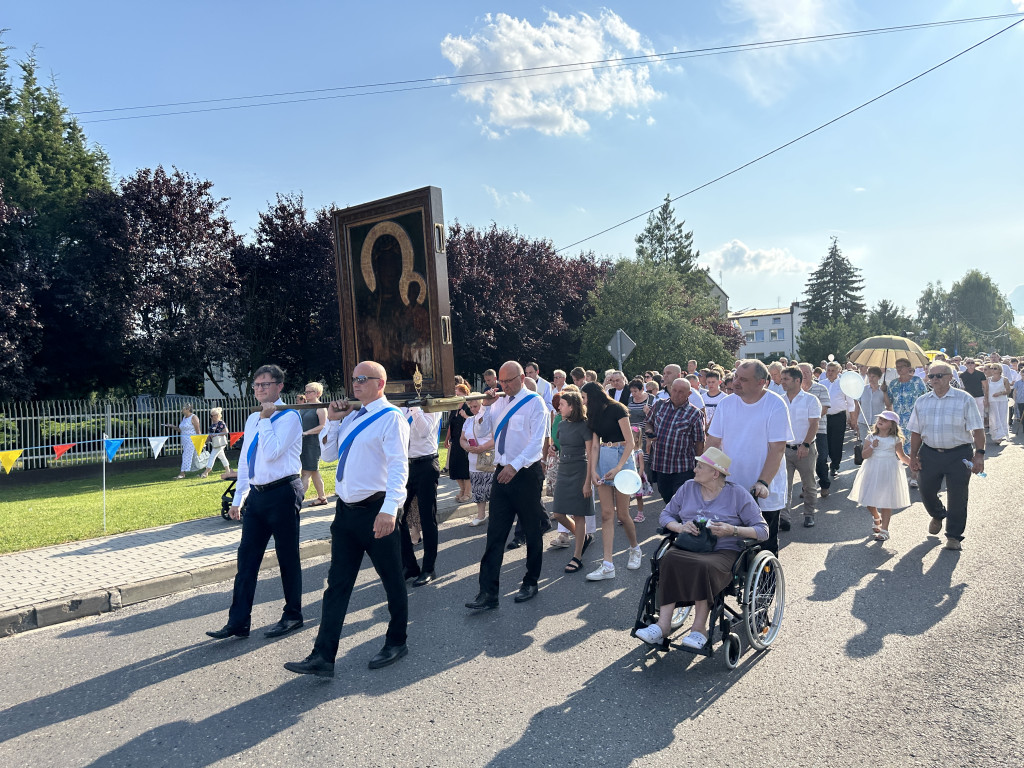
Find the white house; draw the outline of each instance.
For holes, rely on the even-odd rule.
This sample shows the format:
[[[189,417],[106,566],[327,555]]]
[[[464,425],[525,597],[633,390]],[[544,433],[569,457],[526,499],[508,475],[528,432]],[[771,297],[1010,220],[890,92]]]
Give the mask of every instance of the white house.
[[[796,357],[799,344],[799,335],[803,322],[804,309],[799,302],[794,302],[788,307],[765,309],[748,309],[730,313],[728,316],[744,335],[745,342],[738,352],[738,357],[773,360],[785,356],[791,359]]]

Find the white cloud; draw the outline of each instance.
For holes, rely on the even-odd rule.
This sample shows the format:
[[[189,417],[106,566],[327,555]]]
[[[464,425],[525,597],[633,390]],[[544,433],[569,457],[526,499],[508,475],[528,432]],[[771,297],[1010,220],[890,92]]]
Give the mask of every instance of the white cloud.
[[[654,117],[650,116],[649,116],[646,121],[647,126],[651,126],[655,125],[656,121]],[[1024,2],[1024,0],[1021,1]]]
[[[483,185],[483,188],[493,201],[496,207],[500,208],[509,205],[510,202],[527,203],[531,203],[532,199],[528,194],[523,191],[518,191],[507,194],[500,193],[497,189],[488,185]]]
[[[1013,4],[1017,7],[1018,11],[1024,12],[1024,0],[1012,0]]]
[[[733,239],[719,248],[702,254],[702,261],[714,273],[720,270],[724,272],[761,273],[777,274],[782,273],[804,273],[812,271],[816,267],[813,263],[801,260],[794,256],[785,248],[753,249],[737,239]]]
[[[867,191],[868,190],[864,187],[857,186],[852,190],[856,193],[862,193]],[[1024,0],[1020,1],[1024,2]]]
[[[530,128],[549,135],[584,134],[590,126],[584,114],[613,115],[616,109],[637,109],[659,98],[660,94],[649,83],[649,65],[603,69],[585,67],[572,71],[460,85],[459,92],[465,99],[487,108],[487,116],[477,118],[483,133],[490,138],[499,138],[502,131]],[[502,13],[486,16],[487,27],[467,37],[447,35],[441,43],[442,54],[453,64],[457,75],[560,65],[655,53],[642,36],[612,11],[604,9],[596,19],[586,14],[564,16],[550,11],[541,26]]]
[[[843,31],[843,25],[849,0],[789,0],[782,2],[775,0],[728,0],[725,7],[729,22],[750,24],[751,31],[742,38],[742,42],[758,42],[791,39]],[[776,101],[795,83],[798,74],[797,65],[817,64],[828,58],[836,59],[842,55],[844,44],[838,40],[826,43],[812,43],[775,47],[734,54],[733,73],[755,99],[766,104]]]

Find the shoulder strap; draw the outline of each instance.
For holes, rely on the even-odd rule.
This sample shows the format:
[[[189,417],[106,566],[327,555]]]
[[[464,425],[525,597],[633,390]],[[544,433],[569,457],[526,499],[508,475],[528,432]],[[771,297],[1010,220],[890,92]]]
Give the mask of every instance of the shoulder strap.
[[[338,455],[340,460],[341,455],[351,446],[354,440],[360,433],[377,420],[390,411],[396,412],[401,416],[401,412],[396,406],[389,406],[379,411],[368,418],[362,421],[349,432],[339,446]]]

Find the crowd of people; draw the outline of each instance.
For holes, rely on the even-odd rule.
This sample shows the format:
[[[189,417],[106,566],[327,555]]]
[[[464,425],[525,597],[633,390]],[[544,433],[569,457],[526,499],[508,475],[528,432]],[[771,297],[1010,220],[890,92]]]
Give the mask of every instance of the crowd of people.
[[[644,522],[642,500],[656,489],[665,504],[658,523],[681,538],[709,534],[717,540],[707,552],[672,551],[659,590],[662,623],[677,605],[695,605],[693,625],[681,642],[697,650],[708,642],[707,613],[746,537],[778,555],[780,534],[792,530],[794,508],[802,504],[803,526],[812,527],[845,458],[848,432],[853,431],[859,470],[849,496],[871,513],[869,540],[887,541],[893,511],[910,505],[910,490],[915,487],[929,516],[928,533],[937,536],[945,525],[945,549],[960,550],[966,533],[969,478],[984,471],[987,433],[995,444],[1007,440],[1013,396],[1019,433],[1024,396],[1019,360],[992,355],[978,378],[978,361],[937,358],[921,370],[900,357],[892,370],[846,364],[863,384],[862,394],[852,397],[838,362],[740,360],[731,369],[692,360],[628,379],[622,371],[555,370],[547,382],[536,362],[511,362],[483,372],[484,392],[474,392],[460,379],[458,392],[468,399],[448,423],[449,473],[459,484],[458,501],[477,503],[467,525],[487,528],[476,595],[465,607],[475,611],[498,608],[504,552],[526,546],[525,571],[514,599],[518,604],[537,597],[546,532],[558,526],[549,547],[573,550],[564,573],[579,573],[600,525],[601,559],[587,581],[614,579],[617,529],[627,540],[625,568],[639,569],[643,557],[636,525]],[[437,579],[440,414],[391,404],[384,393],[387,376],[382,366],[368,360],[355,368],[352,389],[362,408],[344,400],[330,401],[315,424],[277,410],[284,374],[273,365],[259,369],[255,392],[264,409],[247,421],[232,518],[244,515],[238,574],[227,624],[211,637],[248,636],[254,580],[270,534],[275,538],[287,602],[280,622],[266,633],[273,638],[301,627],[301,576],[280,549],[290,547],[305,488],[301,440],[312,432],[325,461],[337,461],[337,511],[332,529],[332,558],[319,633],[308,658],[285,666],[295,673],[332,676],[341,628],[363,555],[368,554],[387,592],[390,620],[383,649],[369,663],[373,669],[391,664],[406,654],[407,580],[419,588]],[[422,561],[416,558],[409,513],[417,510],[423,544]],[[660,643],[669,628],[658,623],[636,633],[645,642]],[[545,489],[552,498],[550,517],[544,503]]]

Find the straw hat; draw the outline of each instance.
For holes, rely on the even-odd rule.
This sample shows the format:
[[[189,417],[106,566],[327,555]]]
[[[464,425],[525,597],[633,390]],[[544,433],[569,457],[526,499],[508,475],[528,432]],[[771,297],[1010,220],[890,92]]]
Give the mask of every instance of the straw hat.
[[[730,475],[729,470],[731,463],[731,458],[719,449],[714,447],[708,447],[701,456],[696,457],[696,460],[704,463],[710,466],[726,476]]]

